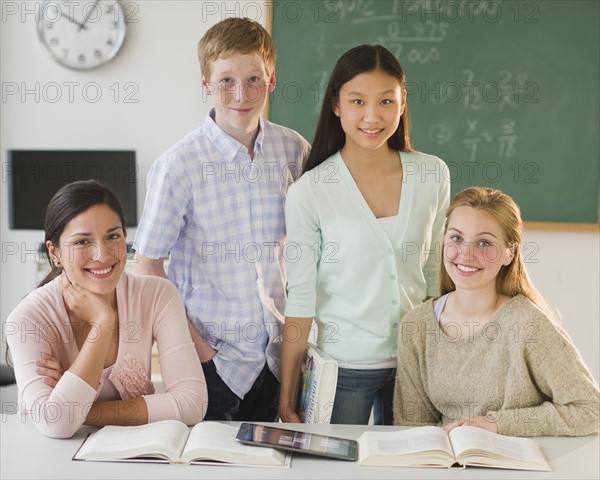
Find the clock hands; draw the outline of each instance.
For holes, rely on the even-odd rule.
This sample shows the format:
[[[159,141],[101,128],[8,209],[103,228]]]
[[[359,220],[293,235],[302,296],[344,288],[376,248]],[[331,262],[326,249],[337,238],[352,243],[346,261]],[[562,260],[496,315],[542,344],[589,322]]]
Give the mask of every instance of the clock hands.
[[[36,20],[40,40],[53,58],[61,65],[78,70],[88,70],[99,66],[109,61],[115,56],[122,46],[126,35],[127,26],[123,9],[118,1],[88,0],[83,3],[58,0],[43,0],[41,10],[42,14],[49,8],[49,19],[41,16]]]
[[[86,15],[83,20],[83,23],[79,24],[80,26],[78,30],[78,32],[86,28],[85,24],[87,23],[88,19],[89,12],[90,10],[87,11]],[[96,8],[99,2],[99,0],[96,0],[94,3],[94,8]]]
[[[69,21],[78,25],[79,27],[78,31],[82,29],[87,29],[87,28],[84,23],[79,22],[73,18],[69,15],[65,13],[61,9],[61,15],[64,15]]]

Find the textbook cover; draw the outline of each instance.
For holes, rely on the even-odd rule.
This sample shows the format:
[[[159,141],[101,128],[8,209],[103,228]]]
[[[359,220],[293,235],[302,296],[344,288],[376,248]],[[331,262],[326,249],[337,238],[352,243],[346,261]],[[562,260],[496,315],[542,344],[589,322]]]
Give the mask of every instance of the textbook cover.
[[[316,346],[309,344],[303,365],[298,389],[297,412],[303,423],[330,423],[334,401],[337,382],[338,366],[336,361]]]

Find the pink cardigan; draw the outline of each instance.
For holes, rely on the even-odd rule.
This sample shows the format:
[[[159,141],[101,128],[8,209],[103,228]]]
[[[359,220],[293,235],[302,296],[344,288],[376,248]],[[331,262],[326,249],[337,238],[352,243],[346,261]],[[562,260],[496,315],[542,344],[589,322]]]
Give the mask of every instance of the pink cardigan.
[[[35,372],[35,363],[42,352],[50,353],[60,359],[65,371],[73,363],[79,352],[73,334],[61,292],[60,277],[29,293],[9,316],[5,325],[5,333],[13,360],[18,388],[20,409],[29,415],[40,430],[49,437],[70,438],[83,423],[92,403],[98,400],[116,400],[142,396],[147,404],[149,422],[167,419],[177,419],[189,425],[201,422],[206,411],[208,397],[203,371],[188,329],[186,313],[179,292],[172,283],[159,277],[130,275],[124,272],[116,287],[120,331],[118,355],[115,364],[104,370],[100,383],[96,390],[73,373],[66,371],[54,389],[42,382],[43,377]],[[151,378],[151,350],[155,340],[157,344],[161,371],[166,393],[155,394]]]

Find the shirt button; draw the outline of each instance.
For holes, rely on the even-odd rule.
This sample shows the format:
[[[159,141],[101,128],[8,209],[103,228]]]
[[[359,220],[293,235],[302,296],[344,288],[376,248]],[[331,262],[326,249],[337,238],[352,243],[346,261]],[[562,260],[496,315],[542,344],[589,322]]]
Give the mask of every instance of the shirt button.
[[[389,248],[388,250],[388,254],[392,255],[394,253],[393,250],[394,249]]]
[[[397,279],[396,278],[396,276],[392,274],[391,276],[390,274],[390,279],[393,280]]]
[[[398,305],[398,301],[394,300],[392,301],[392,305]]]

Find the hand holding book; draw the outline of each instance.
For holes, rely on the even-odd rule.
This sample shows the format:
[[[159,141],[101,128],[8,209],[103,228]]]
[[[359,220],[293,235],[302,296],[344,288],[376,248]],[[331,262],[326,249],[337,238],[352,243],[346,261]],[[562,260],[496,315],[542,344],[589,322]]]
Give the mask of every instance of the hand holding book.
[[[299,418],[304,423],[330,423],[337,383],[338,367],[336,361],[316,346],[309,344],[303,364],[301,374],[300,383],[298,387],[298,396],[296,405]]]

